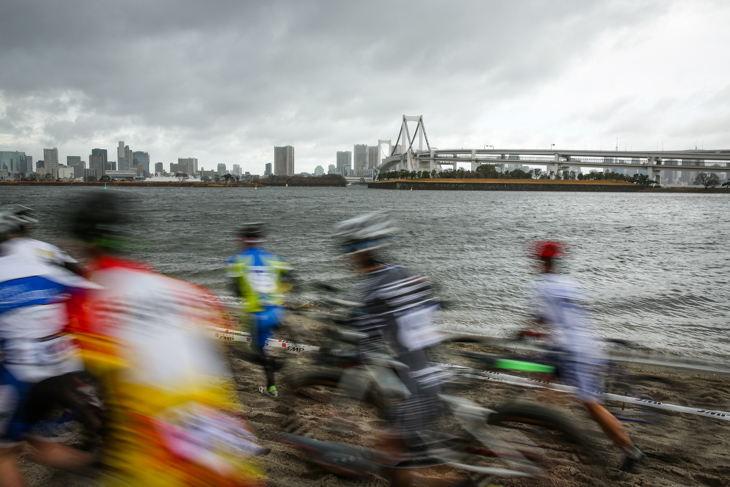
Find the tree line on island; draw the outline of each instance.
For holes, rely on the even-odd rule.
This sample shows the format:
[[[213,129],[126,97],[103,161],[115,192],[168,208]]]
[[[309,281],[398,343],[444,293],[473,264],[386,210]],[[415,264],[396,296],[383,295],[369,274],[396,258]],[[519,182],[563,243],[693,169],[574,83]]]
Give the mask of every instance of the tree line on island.
[[[454,170],[450,168],[443,171],[413,171],[403,170],[378,173],[377,181],[384,181],[396,179],[527,179],[549,180],[610,181],[622,181],[644,186],[658,186],[655,181],[645,174],[635,174],[630,176],[610,171],[597,171],[584,174],[573,171],[544,171],[538,168],[527,171],[517,169],[510,171],[499,172],[494,165],[485,164],[478,167],[473,171],[460,168]],[[694,180],[694,184],[708,188],[720,185],[720,181],[717,174],[700,172]],[[725,182],[722,186],[727,187],[730,183]]]

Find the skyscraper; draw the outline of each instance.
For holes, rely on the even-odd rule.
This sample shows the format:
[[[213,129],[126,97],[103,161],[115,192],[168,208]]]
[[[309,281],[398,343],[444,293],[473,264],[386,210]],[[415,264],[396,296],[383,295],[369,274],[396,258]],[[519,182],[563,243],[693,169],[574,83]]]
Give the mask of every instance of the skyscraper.
[[[144,173],[144,177],[146,178],[150,177],[150,164],[149,153],[140,151],[134,151],[133,154],[133,158],[134,164],[142,167]]]
[[[226,164],[224,163],[221,163],[217,164],[217,173],[222,176],[226,174],[227,173]]]
[[[129,162],[126,157],[125,145],[123,141],[118,142],[117,154],[118,170],[127,170],[129,166]],[[128,151],[128,145],[127,148]]]
[[[314,173],[315,176],[319,176],[324,175],[324,170],[322,166],[321,165],[317,165],[319,166],[316,166]]]
[[[164,171],[164,165],[162,162],[159,162],[155,163],[155,174],[157,175],[161,175]]]
[[[374,169],[380,165],[380,146],[368,146],[367,153],[368,160],[367,169]]]
[[[274,175],[285,175],[289,176],[294,175],[294,147],[290,146],[286,146],[282,147],[274,147]]]
[[[363,176],[364,172],[367,168],[368,146],[364,144],[355,144],[353,153],[354,155],[354,163],[353,170],[354,176]]]
[[[183,172],[191,176],[193,176],[198,173],[198,158],[178,158],[177,170],[180,172]]]
[[[27,170],[27,160],[24,152],[10,151],[0,151],[0,171],[5,171],[12,175],[15,174],[23,174],[30,171]]]
[[[271,176],[272,174],[272,163],[266,163],[265,165],[265,169],[264,176]]]
[[[233,164],[231,173],[236,176],[239,176],[239,178],[242,174],[241,168],[239,164]]]
[[[351,167],[352,157],[352,153],[349,151],[337,151],[337,174],[345,175],[346,171],[345,167],[349,168]],[[347,169],[348,174],[350,169]]]
[[[103,176],[105,172],[107,165],[107,153],[106,149],[94,148],[89,158],[89,168],[95,170],[96,177],[99,178]]]
[[[80,156],[67,156],[67,166],[74,168],[74,178],[83,178],[85,166],[85,162],[81,161]]]
[[[54,147],[55,148],[49,149],[44,149],[44,154],[45,168],[52,170],[52,176],[53,180],[58,179],[58,149]]]

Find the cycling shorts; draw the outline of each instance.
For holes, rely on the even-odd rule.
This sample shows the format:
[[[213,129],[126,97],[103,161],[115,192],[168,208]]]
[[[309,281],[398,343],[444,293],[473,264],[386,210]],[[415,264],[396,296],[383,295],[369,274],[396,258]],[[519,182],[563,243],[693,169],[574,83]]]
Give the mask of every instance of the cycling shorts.
[[[0,366],[0,446],[13,446],[23,440],[25,436],[45,437],[52,436],[54,423],[50,421],[50,413],[62,409],[72,409],[77,406],[75,373],[70,373],[46,379],[36,383],[23,382],[17,379],[8,371],[6,367]]]
[[[577,388],[576,394],[581,401],[592,403],[603,403],[603,385],[602,368],[594,362],[587,360],[562,359],[559,365],[559,380],[566,384]]]
[[[283,308],[274,306],[268,308],[263,311],[248,314],[251,321],[251,327],[252,337],[255,347],[263,348],[267,341],[279,327],[284,317],[284,312]]]

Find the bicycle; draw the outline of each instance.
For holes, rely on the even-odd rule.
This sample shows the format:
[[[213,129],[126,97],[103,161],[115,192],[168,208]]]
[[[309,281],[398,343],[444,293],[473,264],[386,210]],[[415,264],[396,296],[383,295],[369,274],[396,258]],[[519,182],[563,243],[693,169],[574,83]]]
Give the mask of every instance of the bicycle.
[[[369,432],[380,430],[380,422],[389,405],[401,399],[405,391],[394,370],[403,366],[385,354],[365,355],[363,363],[355,364],[351,355],[339,351],[337,357],[346,357],[347,368],[341,369],[330,367],[298,375],[289,381],[286,389],[291,407],[290,416],[281,439],[308,452],[311,460],[330,471],[341,474],[381,473],[388,466],[383,463],[383,455],[371,448],[372,440]],[[399,468],[423,468],[443,465],[479,476],[501,476],[534,477],[544,473],[546,465],[554,464],[558,455],[567,455],[568,459],[586,449],[586,440],[567,420],[554,411],[536,404],[513,403],[497,411],[481,407],[470,400],[442,393],[439,397],[440,416],[436,427],[454,434],[432,433],[424,439],[421,449],[399,463]],[[542,437],[539,441],[556,451],[546,454],[545,447],[536,442],[533,436]],[[560,454],[557,444],[563,445]]]
[[[560,372],[563,353],[540,343],[466,335],[457,335],[448,338],[445,342],[445,347],[449,352],[446,358],[462,366],[456,370],[463,377],[482,379],[530,388],[549,387],[565,392],[572,391],[572,387],[558,385],[553,382],[555,375],[560,383]],[[658,424],[663,421],[663,416],[658,410],[648,406],[653,402],[652,398],[641,389],[640,384],[659,384],[665,387],[672,385],[672,380],[651,374],[639,374],[629,371],[626,366],[610,358],[603,366],[604,376],[603,391],[609,411],[622,421],[631,423]],[[614,348],[610,351],[609,356],[626,354],[626,350],[633,351],[640,350],[639,346],[629,341],[617,339],[607,339],[605,343]],[[495,374],[493,369],[509,369],[518,377]],[[530,374],[538,373],[538,379],[530,381],[522,380],[525,374],[520,375],[521,371]],[[555,373],[543,368],[554,367]],[[626,401],[629,399],[639,399],[639,401]],[[628,399],[622,401],[621,397]]]

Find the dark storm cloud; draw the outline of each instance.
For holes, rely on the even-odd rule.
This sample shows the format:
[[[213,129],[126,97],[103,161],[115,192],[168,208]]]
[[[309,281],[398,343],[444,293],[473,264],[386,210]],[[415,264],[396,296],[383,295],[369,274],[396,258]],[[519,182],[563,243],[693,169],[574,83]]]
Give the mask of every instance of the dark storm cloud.
[[[561,73],[607,30],[625,28],[662,11],[662,4],[637,2],[588,2],[579,0],[548,2],[334,2],[238,2],[148,1],[128,2],[5,2],[0,9],[0,66],[0,92],[5,106],[2,133],[34,137],[48,145],[88,147],[103,140],[110,149],[122,137],[136,149],[151,143],[165,160],[190,155],[231,160],[233,153],[245,160],[247,153],[269,153],[273,144],[311,145],[311,158],[333,158],[333,151],[396,136],[401,114],[425,114],[432,140],[458,133],[496,102],[530,91]]]

